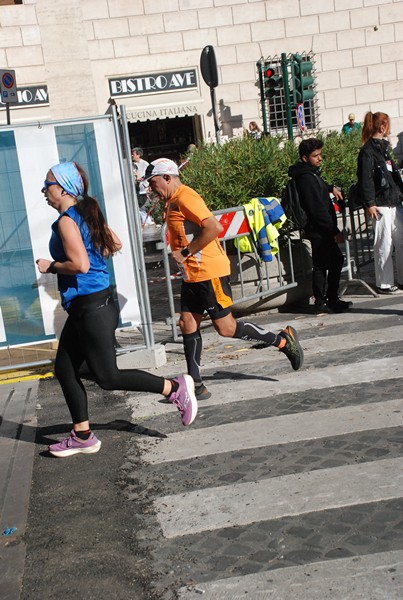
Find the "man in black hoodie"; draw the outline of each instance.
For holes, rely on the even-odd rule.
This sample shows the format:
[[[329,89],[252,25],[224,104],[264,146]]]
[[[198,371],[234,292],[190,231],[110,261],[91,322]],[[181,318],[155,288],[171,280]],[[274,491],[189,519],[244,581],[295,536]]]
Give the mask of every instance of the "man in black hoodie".
[[[342,199],[342,195],[337,188],[327,185],[320,176],[320,167],[322,163],[322,152],[323,142],[315,138],[309,138],[301,142],[299,148],[300,161],[289,168],[288,174],[295,180],[301,204],[307,215],[308,222],[304,232],[311,243],[313,268],[312,275],[312,287],[317,312],[336,313],[344,312],[352,308],[352,303],[340,300],[338,296],[338,290],[344,258],[338,244],[344,241],[343,235],[337,227],[337,218],[330,195],[331,191],[337,199]]]

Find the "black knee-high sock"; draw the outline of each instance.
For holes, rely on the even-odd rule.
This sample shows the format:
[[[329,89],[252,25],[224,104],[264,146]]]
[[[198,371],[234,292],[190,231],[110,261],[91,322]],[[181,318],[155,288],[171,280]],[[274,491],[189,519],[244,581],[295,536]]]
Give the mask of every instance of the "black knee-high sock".
[[[201,335],[200,330],[198,330],[191,334],[184,334],[183,339],[184,351],[187,364],[188,374],[192,376],[196,384],[201,382],[200,366],[202,349],[202,339]]]
[[[236,331],[233,337],[249,341],[260,341],[264,342],[269,345],[279,346],[281,339],[277,334],[270,331],[264,329],[252,323],[248,322],[241,321],[237,321]]]

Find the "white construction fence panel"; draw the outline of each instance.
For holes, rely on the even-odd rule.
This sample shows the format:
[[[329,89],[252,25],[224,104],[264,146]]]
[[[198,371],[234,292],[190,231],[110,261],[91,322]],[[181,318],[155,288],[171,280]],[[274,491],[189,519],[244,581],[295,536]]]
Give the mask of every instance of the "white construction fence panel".
[[[56,277],[50,274],[40,275],[34,260],[41,257],[50,258],[48,246],[52,224],[58,217],[57,212],[48,205],[41,191],[47,172],[51,166],[60,162],[73,160],[82,166],[89,176],[90,194],[97,199],[110,226],[122,240],[123,248],[108,264],[112,285],[116,287],[122,325],[139,325],[141,321],[133,258],[131,250],[125,203],[125,193],[119,155],[117,137],[112,119],[106,117],[85,120],[57,122],[0,128],[0,348],[17,347],[56,339],[65,320],[65,314],[60,305]]]

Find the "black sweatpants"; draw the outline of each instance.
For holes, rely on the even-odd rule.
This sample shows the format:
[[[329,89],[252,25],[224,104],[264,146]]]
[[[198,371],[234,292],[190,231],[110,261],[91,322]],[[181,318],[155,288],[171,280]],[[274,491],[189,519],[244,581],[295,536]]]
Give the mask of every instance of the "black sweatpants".
[[[117,327],[119,315],[117,307],[109,291],[105,290],[97,293],[79,297],[71,303],[68,311],[69,315],[61,334],[55,364],[55,374],[62,388],[72,419],[73,423],[78,423],[88,420],[88,408],[87,395],[83,384],[79,376],[80,368],[85,360],[97,384],[103,389],[112,390],[146,391],[156,393],[162,393],[164,385],[164,379],[140,370],[133,369],[119,370],[116,365],[115,342],[115,331]]]
[[[312,261],[313,265],[312,280],[312,287],[316,305],[323,305],[326,301],[333,302],[338,298],[338,291],[344,259],[343,255],[333,236],[314,237],[310,238],[312,250]]]

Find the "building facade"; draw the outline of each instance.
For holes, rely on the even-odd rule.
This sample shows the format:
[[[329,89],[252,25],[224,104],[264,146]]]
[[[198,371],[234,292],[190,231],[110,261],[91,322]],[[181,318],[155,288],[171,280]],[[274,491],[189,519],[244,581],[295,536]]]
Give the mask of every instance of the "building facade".
[[[83,117],[107,113],[111,103],[125,104],[133,145],[143,146],[148,160],[164,154],[174,156],[185,152],[189,143],[213,139],[215,134],[210,91],[200,75],[200,53],[206,45],[214,46],[219,72],[219,84],[216,90],[216,104],[221,136],[229,138],[241,134],[251,119],[261,123],[259,91],[256,81],[256,61],[263,57],[300,52],[314,53],[316,67],[316,90],[320,129],[340,129],[352,111],[359,122],[368,110],[388,112],[392,120],[392,145],[401,157],[403,141],[403,0],[63,0],[22,0],[22,5],[2,0],[0,6],[0,68],[15,70],[19,103],[10,105],[10,118],[12,123]],[[6,108],[1,104],[0,123],[6,124]]]

